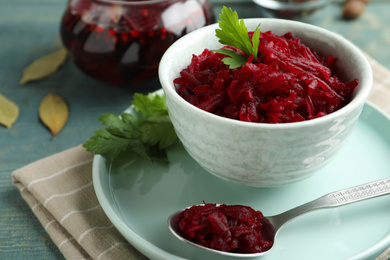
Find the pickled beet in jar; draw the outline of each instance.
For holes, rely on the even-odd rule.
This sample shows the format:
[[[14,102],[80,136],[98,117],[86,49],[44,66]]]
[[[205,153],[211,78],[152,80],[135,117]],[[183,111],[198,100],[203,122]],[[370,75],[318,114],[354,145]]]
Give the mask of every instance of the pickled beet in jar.
[[[150,90],[160,88],[157,72],[160,59],[167,48],[180,37],[188,33],[204,26],[215,22],[215,18],[211,4],[206,0],[125,0],[121,1],[107,0],[69,0],[67,7],[62,19],[60,31],[63,43],[70,53],[77,67],[91,77],[115,86],[127,86],[139,90]]]

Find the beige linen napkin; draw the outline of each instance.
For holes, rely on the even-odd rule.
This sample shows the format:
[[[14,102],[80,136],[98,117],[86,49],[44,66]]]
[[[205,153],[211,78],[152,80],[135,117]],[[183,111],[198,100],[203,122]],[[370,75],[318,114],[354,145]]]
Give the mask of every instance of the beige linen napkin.
[[[81,146],[78,146],[35,162],[13,172],[13,184],[20,190],[21,194],[61,252],[68,259],[146,259],[123,238],[106,216],[99,204],[92,185],[92,162],[93,154],[85,151]],[[369,100],[385,111],[390,114],[390,71],[385,68],[369,57],[368,58],[374,73],[374,84]],[[390,247],[376,259],[381,260],[386,260],[390,258]]]
[[[93,154],[86,151],[82,146],[78,146],[35,162],[13,172],[13,183],[20,191],[22,196],[26,201],[54,242],[67,259],[146,259],[124,239],[111,223],[100,206],[94,191],[92,180],[92,164]]]

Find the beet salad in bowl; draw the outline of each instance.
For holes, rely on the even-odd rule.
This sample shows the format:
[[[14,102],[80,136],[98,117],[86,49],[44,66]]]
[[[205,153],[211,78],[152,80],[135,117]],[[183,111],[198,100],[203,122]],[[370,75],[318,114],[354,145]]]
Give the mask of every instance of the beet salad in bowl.
[[[218,23],[195,31],[178,40],[164,54],[159,67],[159,76],[165,95],[170,117],[179,138],[190,155],[205,169],[212,174],[227,181],[255,187],[275,187],[295,182],[309,177],[329,162],[342,147],[353,130],[372,85],[372,74],[371,67],[361,51],[350,42],[341,36],[316,26],[294,21],[265,18],[239,20],[236,12],[224,7]]]

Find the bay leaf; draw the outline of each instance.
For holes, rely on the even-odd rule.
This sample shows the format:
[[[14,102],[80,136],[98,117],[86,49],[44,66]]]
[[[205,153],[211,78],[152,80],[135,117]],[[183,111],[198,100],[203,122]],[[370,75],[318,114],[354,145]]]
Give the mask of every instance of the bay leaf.
[[[0,94],[0,123],[8,128],[11,128],[13,124],[17,119],[19,115],[19,107],[14,102],[10,100],[6,97],[4,95]]]
[[[55,73],[59,68],[66,60],[68,53],[65,48],[61,48],[61,49],[37,59],[27,67],[24,69],[22,77],[19,83],[21,86],[31,81],[35,81],[43,79]]]
[[[48,94],[41,102],[39,108],[39,116],[41,120],[49,129],[52,133],[52,137],[55,137],[62,128],[63,128],[67,121],[69,116],[69,111],[68,106],[64,99],[58,95],[52,94]]]

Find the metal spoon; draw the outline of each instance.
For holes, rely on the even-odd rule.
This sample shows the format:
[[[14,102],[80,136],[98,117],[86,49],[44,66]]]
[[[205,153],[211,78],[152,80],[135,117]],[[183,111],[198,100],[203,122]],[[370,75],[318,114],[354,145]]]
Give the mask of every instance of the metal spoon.
[[[284,224],[298,216],[314,210],[336,207],[367,199],[389,194],[390,194],[390,178],[384,179],[353,187],[329,193],[319,198],[307,203],[289,210],[278,215],[268,217],[264,217],[265,223],[264,227],[268,228],[271,236],[273,235],[272,242],[274,242],[276,236],[280,229]],[[220,251],[215,249],[208,248],[197,244],[182,237],[178,225],[180,214],[186,209],[183,209],[171,215],[168,219],[168,226],[170,230],[176,237],[185,242],[202,249],[219,254],[236,257],[255,257],[267,254],[272,248],[272,246],[266,251],[258,253],[250,253],[246,254],[242,253],[236,253]]]

